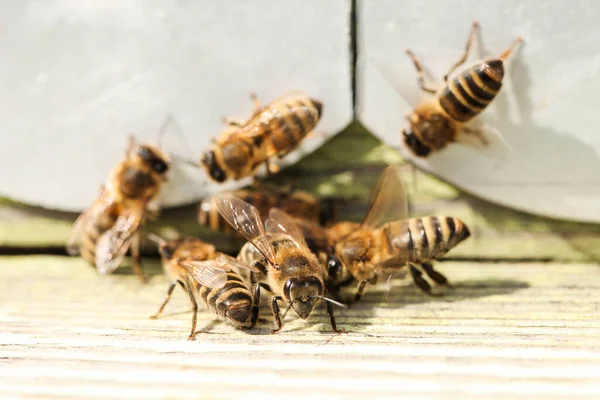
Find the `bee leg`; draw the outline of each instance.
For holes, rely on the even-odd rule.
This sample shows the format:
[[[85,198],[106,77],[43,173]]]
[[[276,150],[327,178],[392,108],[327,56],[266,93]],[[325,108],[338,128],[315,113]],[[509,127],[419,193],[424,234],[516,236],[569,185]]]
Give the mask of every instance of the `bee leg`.
[[[427,263],[422,263],[421,266],[428,276],[436,283],[440,285],[447,286],[451,286],[446,277],[441,273],[435,270],[430,262],[425,262]]]
[[[273,175],[279,172],[280,168],[277,164],[269,160],[265,160],[268,176]]]
[[[246,328],[248,329],[252,329],[256,324],[258,320],[259,315],[260,303],[260,294],[261,284],[257,283],[254,288],[253,303],[251,312],[251,316],[250,325]]]
[[[175,281],[177,282],[172,282],[168,289],[167,294],[162,304],[156,314],[152,315],[149,319],[158,319],[162,313],[164,309],[170,300],[173,291],[178,283],[185,289],[185,286],[179,281]]]
[[[368,282],[367,280],[364,280],[359,283],[359,284],[356,295],[355,294],[354,302],[358,302],[361,298],[364,293],[366,286]]]
[[[271,334],[277,333],[281,328],[282,327],[282,323],[280,315],[280,311],[278,303],[278,301],[282,300],[282,298],[277,296],[273,296],[271,302],[271,306],[272,312],[275,318],[276,328],[272,330],[271,329]]]
[[[327,301],[326,305],[327,309],[327,313],[329,314],[330,318],[331,327],[334,332],[339,333],[346,333],[346,329],[337,329],[333,308],[333,304]]]
[[[418,83],[421,89],[426,92],[434,94],[437,93],[435,89],[427,87],[425,83],[424,72],[423,66],[410,49],[406,50],[406,52],[409,57],[412,61],[417,71]]]
[[[141,236],[139,232],[135,234],[135,235],[132,241],[131,250],[133,261],[133,269],[135,273],[140,279],[143,283],[147,283],[148,281],[147,277],[144,275],[141,264],[141,254],[140,250],[141,244]]]
[[[196,299],[192,290],[192,286],[189,281],[186,286],[186,290],[189,296],[190,300],[192,304],[193,311],[192,320],[192,324],[190,334],[188,338],[189,342],[195,340],[196,335],[196,331],[197,317],[198,307]]]
[[[254,92],[250,92],[250,98],[254,106],[254,110],[252,116],[253,117],[257,115],[263,110],[263,106],[262,102]]]
[[[228,116],[223,118],[223,120],[222,120],[225,125],[237,127],[241,127],[245,125],[247,123],[241,118],[240,118]]]
[[[430,284],[422,277],[422,272],[416,268],[413,264],[410,264],[410,272],[414,282],[422,291],[431,296],[438,296],[440,295],[436,293],[432,293]]]
[[[465,62],[467,58],[474,39],[477,31],[479,27],[478,21],[473,21],[473,23],[471,31],[466,44],[465,50],[461,56],[451,67],[448,73],[444,77],[444,81],[447,82],[449,76],[454,70]]]

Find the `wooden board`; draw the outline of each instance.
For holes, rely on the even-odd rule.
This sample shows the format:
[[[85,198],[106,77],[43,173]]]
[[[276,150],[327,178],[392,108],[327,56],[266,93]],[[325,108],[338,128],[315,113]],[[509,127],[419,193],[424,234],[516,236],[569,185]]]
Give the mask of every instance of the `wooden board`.
[[[406,173],[405,177],[411,209],[411,215],[454,215],[464,220],[472,231],[472,238],[451,252],[450,257],[477,259],[519,259],[593,261],[600,259],[600,248],[597,244],[600,238],[600,225],[565,222],[538,217],[497,206],[464,193],[445,183],[424,173],[414,171],[409,164],[405,164],[397,152],[378,141],[359,124],[355,123],[298,164],[286,169],[271,180],[276,183],[291,183],[300,189],[307,190],[324,197],[332,197],[341,218],[360,220],[364,214],[369,193],[383,168],[389,163],[400,163],[405,165]],[[19,248],[62,247],[69,233],[75,214],[44,210],[4,201],[0,205],[0,252],[8,247],[18,252]],[[164,211],[160,220],[149,225],[148,230],[163,233],[165,228],[176,229],[186,234],[197,235],[214,242],[224,251],[235,252],[238,245],[222,235],[216,235],[200,228],[196,222],[196,205]]]
[[[208,330],[192,342],[186,341],[191,315],[185,294],[177,289],[163,319],[149,320],[164,296],[167,283],[156,264],[149,270],[153,276],[148,285],[141,285],[125,266],[115,276],[101,277],[80,260],[66,257],[31,256],[0,258],[0,281],[6,282],[0,294],[0,398],[116,398],[139,399],[230,398],[293,399],[311,396],[330,399],[397,398],[537,398],[542,399],[599,398],[600,328],[598,321],[600,290],[600,266],[596,264],[449,262],[439,265],[457,287],[442,298],[430,298],[399,281],[390,292],[371,290],[357,306],[337,312],[339,325],[348,329],[350,333],[339,335],[330,332],[325,311],[319,308],[305,321],[287,315],[282,333],[269,336],[270,319],[248,334],[221,323],[211,327],[212,315],[200,311],[198,327]]]

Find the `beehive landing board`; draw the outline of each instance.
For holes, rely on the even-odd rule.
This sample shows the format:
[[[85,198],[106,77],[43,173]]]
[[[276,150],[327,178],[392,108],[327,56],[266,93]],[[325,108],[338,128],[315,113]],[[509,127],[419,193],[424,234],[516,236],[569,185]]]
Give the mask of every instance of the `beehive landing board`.
[[[359,124],[355,123],[329,141],[320,149],[274,177],[271,182],[279,184],[291,184],[322,197],[331,198],[339,213],[339,218],[360,221],[364,216],[370,191],[387,163],[400,163],[404,170],[411,216],[434,215],[447,215],[459,217],[470,227],[473,237],[453,250],[449,256],[473,259],[505,259],[562,260],[587,262],[600,260],[600,225],[556,221],[504,208],[476,198],[422,172],[416,172],[400,158],[398,153],[372,136]],[[76,214],[55,212],[8,202],[0,203],[0,252],[22,253],[31,250],[62,251]],[[226,236],[210,232],[199,227],[196,221],[196,205],[164,211],[159,220],[150,224],[147,230],[163,234],[169,229],[175,229],[187,235],[198,235],[204,239],[213,242],[223,251],[235,252],[239,244],[233,242]]]
[[[208,332],[199,334],[196,342],[186,342],[191,315],[185,293],[177,290],[162,319],[149,320],[164,296],[168,281],[161,275],[154,275],[148,285],[141,285],[126,267],[114,276],[100,277],[81,260],[63,257],[0,257],[0,281],[7,283],[0,293],[0,398],[123,398],[134,399],[185,398],[223,398],[301,399],[309,395],[327,399],[400,398],[533,398],[546,399],[599,398],[600,332],[598,321],[600,290],[600,266],[591,264],[450,262],[439,265],[457,287],[442,298],[430,298],[401,281],[388,293],[372,290],[365,296],[364,301],[347,310],[337,310],[338,323],[350,331],[341,335],[330,333],[326,312],[319,308],[305,321],[287,315],[282,333],[269,336],[270,318],[249,334],[222,324],[212,324],[212,315],[200,311],[198,327]],[[151,274],[160,274],[154,263]]]
[[[265,103],[289,91],[300,90],[324,102],[323,116],[313,136],[284,160],[288,165],[321,145],[326,138],[342,130],[351,121],[350,1],[318,0],[275,2],[264,0],[249,2],[217,2],[210,0],[180,2],[163,0],[82,2],[69,0],[25,1],[0,3],[0,73],[3,89],[0,94],[0,169],[7,172],[19,165],[19,174],[5,173],[0,175],[0,194],[31,204],[62,210],[81,210],[91,203],[112,167],[124,155],[128,134],[133,133],[139,140],[156,143],[159,128],[169,113],[177,121],[168,131],[165,148],[195,161],[223,127],[222,120],[224,116],[248,117],[253,109],[248,95],[254,91]],[[194,169],[181,168],[173,172],[164,204],[177,205],[196,200],[214,188],[200,186],[206,179],[204,173]]]
[[[416,0],[399,2],[392,0],[362,0],[358,2],[360,65],[358,79],[358,117],[365,126],[387,143],[399,147],[405,112],[427,96],[418,87],[415,69],[404,50],[411,48],[426,68],[429,87],[441,83],[444,75],[462,53],[474,18],[480,21],[480,30],[465,68],[488,56],[498,56],[518,36],[523,36],[525,43],[507,62],[503,88],[492,104],[482,112],[480,120],[500,132],[513,154],[497,141],[482,152],[471,146],[453,145],[426,160],[410,156],[420,167],[437,175],[459,187],[489,201],[547,216],[600,223],[600,137],[597,133],[596,105],[600,102],[599,42],[593,39],[600,34],[600,28],[596,22],[600,16],[600,3],[583,0],[564,2],[548,0],[527,3],[516,0],[494,2],[473,0],[427,1]]]

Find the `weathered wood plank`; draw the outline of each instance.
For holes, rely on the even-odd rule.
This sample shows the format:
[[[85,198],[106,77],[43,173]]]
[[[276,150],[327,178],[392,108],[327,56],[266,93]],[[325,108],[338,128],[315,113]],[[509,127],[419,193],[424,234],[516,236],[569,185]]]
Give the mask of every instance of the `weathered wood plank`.
[[[452,257],[530,259],[548,259],[582,261],[600,260],[600,225],[575,223],[551,220],[519,212],[495,205],[468,195],[437,179],[421,172],[413,173],[409,164],[404,164],[407,172],[406,179],[412,216],[439,214],[452,215],[462,218],[471,229],[474,237],[451,252]],[[276,183],[292,183],[301,189],[310,191],[324,197],[332,197],[341,218],[360,220],[364,214],[367,198],[382,169],[389,163],[404,163],[397,152],[381,143],[359,125],[355,123],[296,165],[286,169],[271,180]],[[0,206],[0,246],[63,246],[71,226],[76,214],[60,213],[20,205],[4,201]],[[162,232],[165,227],[174,228],[186,234],[197,235],[214,242],[223,250],[232,252],[236,250],[236,243],[221,235],[216,235],[201,228],[196,222],[196,206],[190,206],[165,211],[158,222],[149,224],[149,230]]]
[[[194,342],[186,341],[191,315],[185,294],[177,289],[163,319],[149,320],[165,294],[167,283],[156,264],[151,265],[152,281],[142,286],[125,266],[116,276],[100,277],[80,260],[66,257],[29,256],[0,258],[0,280],[8,283],[0,294],[0,397],[63,398],[240,398],[240,394],[265,398],[302,398],[315,393],[328,398],[396,398],[400,395],[415,398],[597,398],[600,394],[597,372],[600,365],[600,327],[597,322],[600,293],[600,266],[594,264],[446,262],[439,266],[457,286],[442,298],[429,298],[401,280],[390,291],[370,290],[362,302],[347,310],[337,310],[338,323],[351,332],[339,336],[330,332],[325,311],[318,308],[306,321],[288,315],[281,333],[269,336],[270,318],[249,334],[223,324],[213,324],[212,314],[200,311],[198,327],[208,329]]]

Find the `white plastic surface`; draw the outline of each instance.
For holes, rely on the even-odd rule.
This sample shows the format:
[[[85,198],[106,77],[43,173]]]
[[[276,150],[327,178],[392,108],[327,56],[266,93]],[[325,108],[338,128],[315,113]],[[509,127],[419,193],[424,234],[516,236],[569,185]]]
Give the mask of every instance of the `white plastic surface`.
[[[429,73],[429,82],[441,82],[443,76],[463,51],[473,19],[477,19],[482,26],[467,66],[486,56],[498,56],[520,34],[526,42],[507,63],[503,89],[495,100],[479,117],[485,123],[500,131],[514,152],[510,158],[498,159],[493,147],[480,152],[473,147],[454,144],[428,159],[419,159],[401,148],[402,153],[424,169],[482,198],[507,206],[541,215],[581,221],[600,222],[600,49],[600,2],[584,1],[545,1],[413,0],[399,2],[392,0],[361,0],[359,4],[359,48],[361,52],[359,75],[359,117],[366,126],[383,140],[394,146],[401,146],[401,129],[405,124],[404,113],[426,95],[418,89],[415,69],[404,51],[410,47],[420,59]]]
[[[172,114],[190,146],[181,155],[198,159],[213,137],[223,129],[222,118],[228,115],[247,117],[252,110],[249,93],[254,91],[265,103],[291,90],[301,90],[324,102],[323,116],[314,135],[284,160],[287,165],[315,149],[349,123],[352,115],[350,82],[349,31],[350,1],[340,0],[268,1],[214,1],[120,0],[84,1],[73,0],[0,1],[0,136],[0,195],[36,205],[62,210],[79,211],[90,205],[111,168],[123,157],[129,132],[141,141],[156,142],[157,132],[166,115]],[[162,202],[166,206],[192,202],[219,188],[214,185],[201,186],[207,179],[201,170],[186,168],[174,172]],[[242,186],[243,181],[223,187]]]

